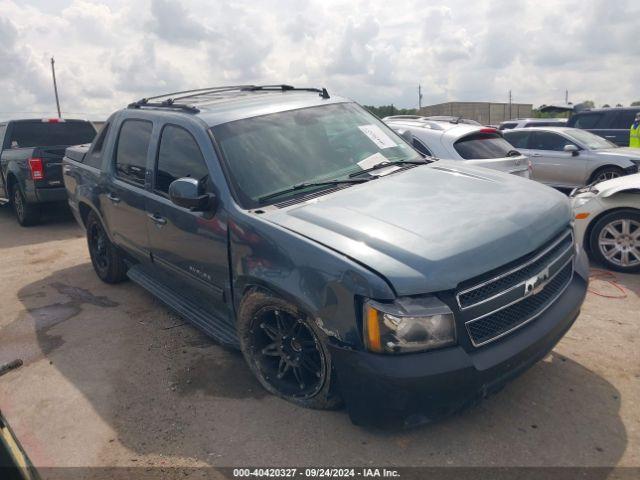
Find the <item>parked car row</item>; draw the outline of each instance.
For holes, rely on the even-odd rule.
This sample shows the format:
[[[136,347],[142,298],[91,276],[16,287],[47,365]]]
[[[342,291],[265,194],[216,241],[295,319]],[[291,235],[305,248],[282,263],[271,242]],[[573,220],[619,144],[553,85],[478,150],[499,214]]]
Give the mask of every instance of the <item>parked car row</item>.
[[[251,371],[266,390],[299,406],[326,409],[345,404],[353,423],[408,426],[431,421],[454,412],[500,389],[505,383],[545,356],[574,324],[586,294],[589,273],[583,238],[598,237],[586,243],[623,268],[633,267],[639,228],[624,217],[601,216],[603,202],[595,188],[574,192],[574,208],[588,208],[596,226],[572,226],[578,221],[565,194],[529,179],[537,166],[505,139],[501,131],[450,118],[390,117],[382,122],[355,103],[320,89],[274,85],[211,88],[144,98],[112,114],[93,143],[68,147],[63,160],[62,175],[70,208],[86,235],[90,258],[97,276],[107,284],[132,279],[221,344],[240,349]],[[574,161],[593,162],[584,143],[577,140],[565,159],[584,172],[589,168]],[[635,193],[630,189],[605,196],[632,203]],[[31,171],[28,181],[38,188],[42,179]]]

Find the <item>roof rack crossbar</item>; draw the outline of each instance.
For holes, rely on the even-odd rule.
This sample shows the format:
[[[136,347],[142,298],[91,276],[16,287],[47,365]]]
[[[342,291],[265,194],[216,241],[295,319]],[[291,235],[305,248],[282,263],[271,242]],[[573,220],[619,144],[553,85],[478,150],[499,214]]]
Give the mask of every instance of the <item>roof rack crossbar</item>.
[[[137,109],[145,107],[160,108],[170,108],[182,110],[193,113],[198,113],[200,110],[194,104],[177,103],[186,99],[191,99],[197,101],[198,97],[208,98],[212,95],[232,91],[268,91],[272,90],[289,91],[293,90],[302,91],[317,92],[322,98],[326,99],[330,98],[329,94],[326,88],[297,88],[293,86],[284,84],[278,85],[243,85],[212,87],[175,92],[143,98],[128,105],[128,108]]]

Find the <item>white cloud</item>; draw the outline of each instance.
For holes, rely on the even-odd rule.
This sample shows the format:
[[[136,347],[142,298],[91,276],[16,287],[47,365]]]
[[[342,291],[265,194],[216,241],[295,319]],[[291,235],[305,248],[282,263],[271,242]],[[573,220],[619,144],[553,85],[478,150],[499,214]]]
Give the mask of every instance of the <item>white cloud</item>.
[[[574,102],[592,98],[599,105],[631,102],[639,99],[640,53],[636,45],[640,4],[635,0],[618,0],[613,8],[608,0],[553,0],[543,1],[481,0],[409,0],[394,2],[379,0],[325,1],[267,0],[259,2],[244,0],[142,0],[133,2],[122,0],[0,0],[0,63],[4,68],[0,80],[0,112],[53,113],[55,108],[50,77],[50,56],[55,55],[63,113],[100,119],[134,99],[164,91],[234,83],[289,83],[306,86],[322,86],[366,104],[387,104],[408,107],[417,104],[417,85],[422,83],[425,104],[451,100],[505,101],[510,89],[516,101],[538,104],[562,100],[567,87]],[[1,118],[12,117],[13,113],[0,113]]]

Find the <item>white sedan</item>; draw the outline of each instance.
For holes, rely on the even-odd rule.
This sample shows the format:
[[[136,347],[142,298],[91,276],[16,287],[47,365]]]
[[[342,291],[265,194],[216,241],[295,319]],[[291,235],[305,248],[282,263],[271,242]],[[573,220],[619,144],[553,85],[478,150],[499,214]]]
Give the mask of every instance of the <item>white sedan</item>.
[[[640,271],[640,173],[618,178],[574,190],[571,195],[575,219],[575,233],[578,244],[583,246],[591,258],[601,263],[609,269],[627,273]]]

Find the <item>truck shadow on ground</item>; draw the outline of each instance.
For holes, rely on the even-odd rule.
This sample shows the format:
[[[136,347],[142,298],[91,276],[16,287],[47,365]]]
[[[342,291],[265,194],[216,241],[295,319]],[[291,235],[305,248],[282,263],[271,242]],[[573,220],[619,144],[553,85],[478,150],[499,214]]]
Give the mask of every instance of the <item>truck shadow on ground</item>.
[[[0,249],[31,245],[83,236],[83,233],[76,223],[68,207],[64,205],[57,204],[47,205],[42,207],[42,213],[41,222],[37,225],[29,227],[21,227],[16,220],[15,215],[10,205],[6,205],[0,206],[0,230],[12,231],[12,235],[0,234]]]
[[[344,411],[326,412],[301,409],[267,394],[249,372],[240,353],[217,346],[132,283],[110,286],[99,283],[88,263],[52,274],[21,289],[18,296],[26,312],[14,321],[28,324],[43,356],[88,400],[96,413],[113,429],[116,438],[104,438],[105,451],[113,441],[127,448],[130,456],[181,457],[220,466],[351,465],[442,465],[545,466],[616,465],[626,449],[627,436],[620,414],[621,397],[616,388],[602,377],[573,360],[554,353],[479,406],[435,424],[400,432],[373,431],[352,425]],[[0,330],[3,344],[12,339]],[[74,420],[69,420],[68,428],[73,429]]]

